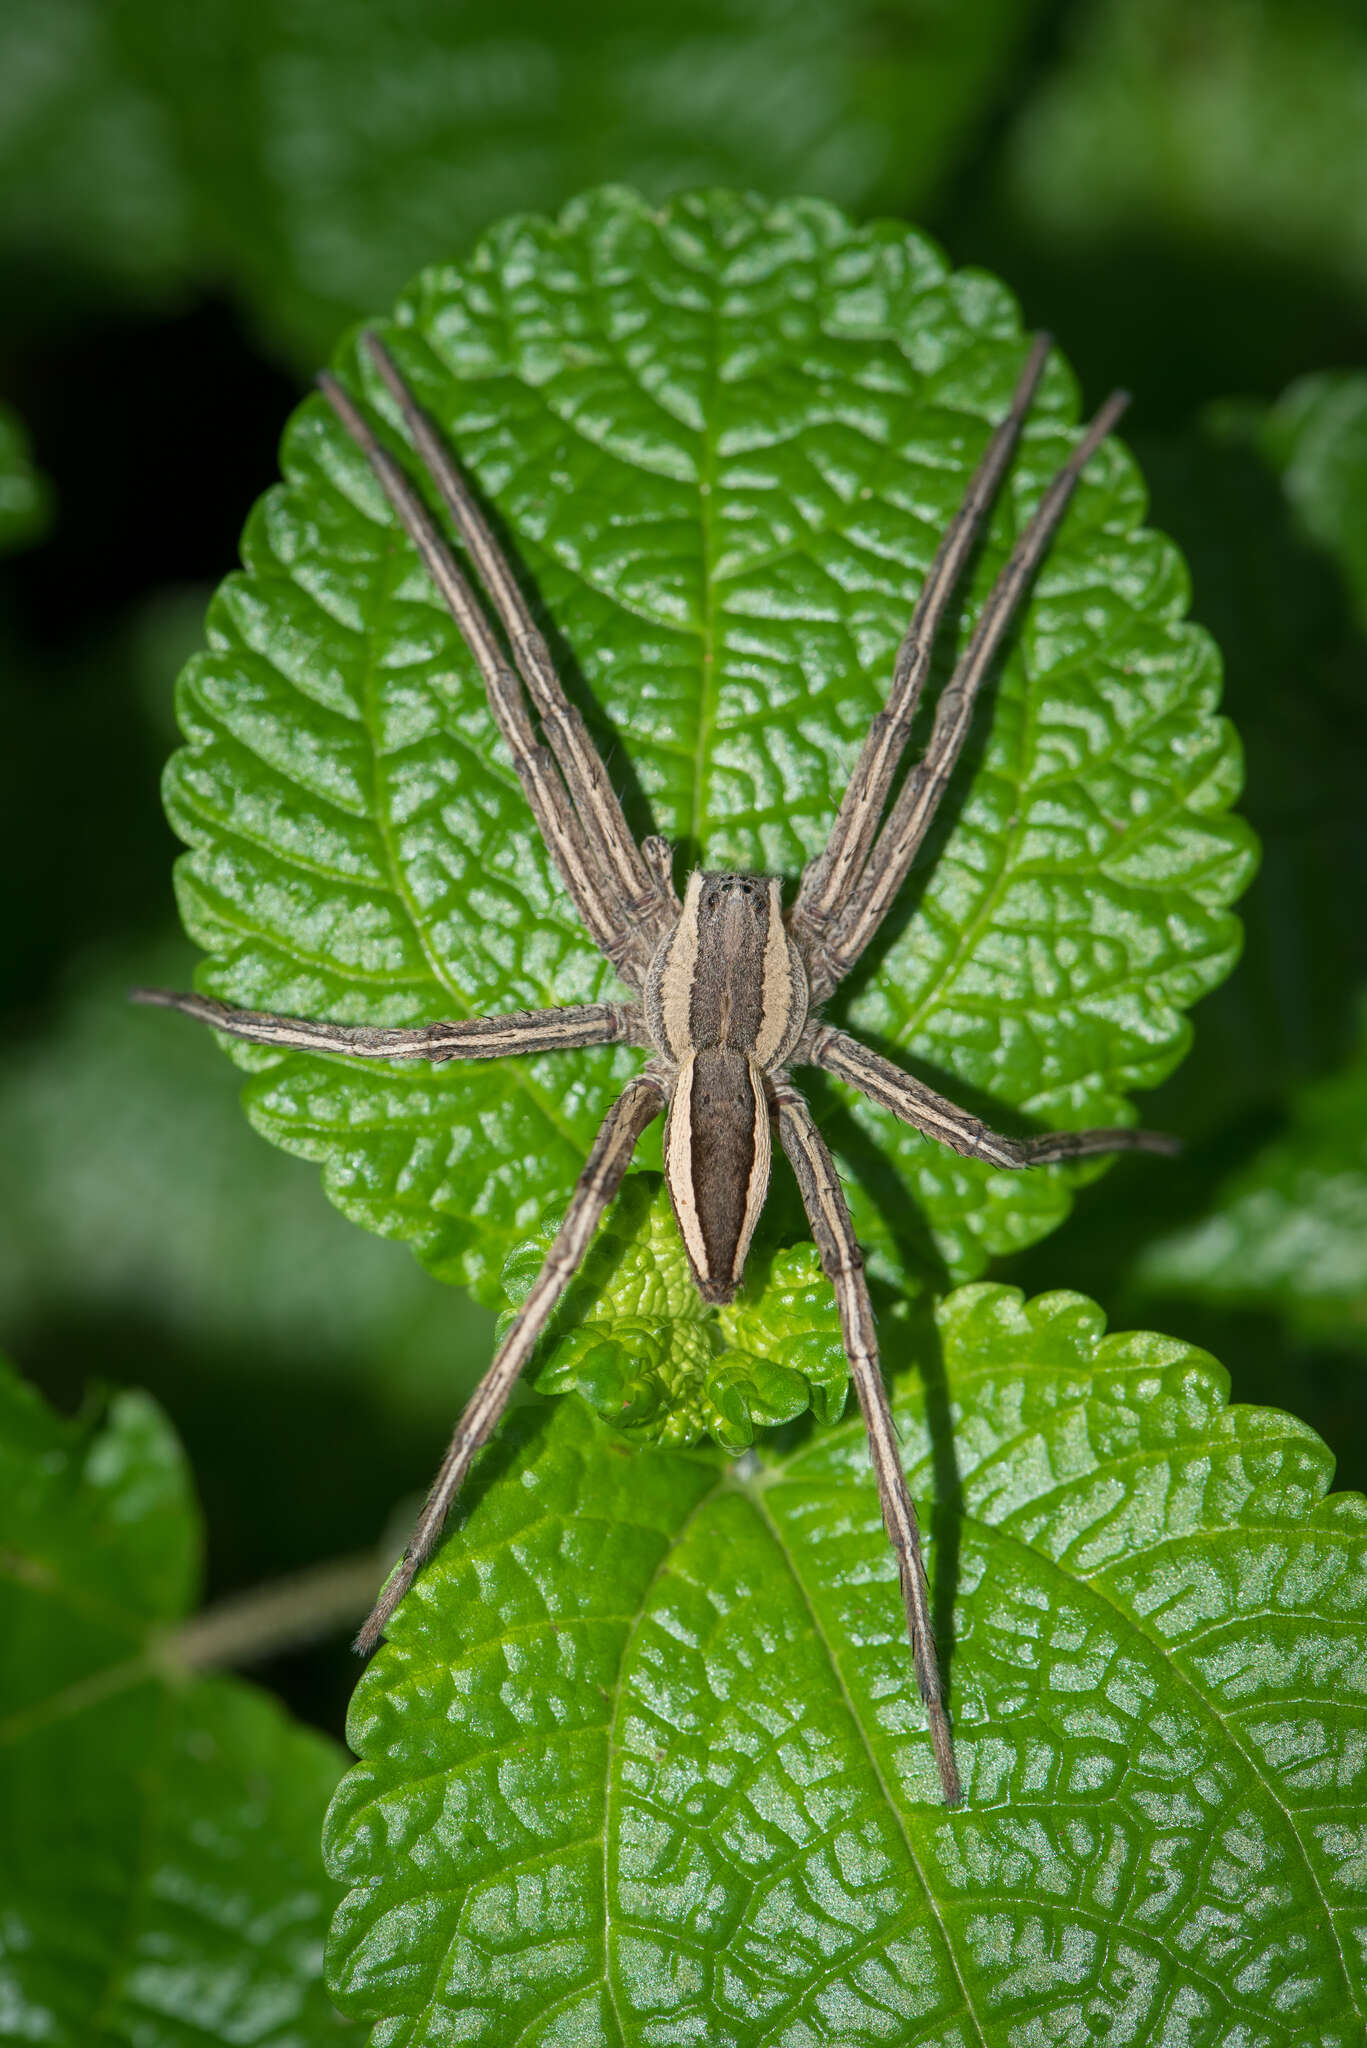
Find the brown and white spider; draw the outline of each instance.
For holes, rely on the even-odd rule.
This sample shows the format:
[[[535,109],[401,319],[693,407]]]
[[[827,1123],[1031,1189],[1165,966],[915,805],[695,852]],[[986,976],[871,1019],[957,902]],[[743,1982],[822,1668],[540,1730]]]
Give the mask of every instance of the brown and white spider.
[[[736,1294],[769,1181],[773,1128],[794,1169],[824,1269],[835,1290],[846,1354],[867,1430],[885,1525],[898,1562],[910,1641],[945,1799],[954,1804],[960,1792],[933,1641],[920,1538],[884,1387],[862,1257],[831,1155],[790,1072],[804,1063],[826,1069],[919,1130],[961,1153],[1012,1169],[1124,1148],[1172,1151],[1175,1142],[1155,1133],[1109,1128],[1015,1140],[998,1134],[822,1018],[819,1010],[868,946],[897,895],[943,794],[970,725],[975,701],[1084,467],[1124,408],[1123,394],[1107,401],[1053,481],[992,588],[975,629],[937,703],[927,750],[888,805],[941,624],[1009,462],[1050,349],[1046,335],[1034,340],[1012,398],[932,563],[896,659],[888,702],[872,723],[824,849],[808,864],[786,914],[778,877],[700,870],[677,897],[670,844],[655,836],[636,843],[582,718],[566,697],[522,593],[459,469],[376,337],[365,340],[508,641],[514,667],[449,545],[405,473],[332,377],[319,380],[333,408],[372,466],[474,657],[539,830],[586,929],[635,999],[387,1030],[245,1010],[199,995],[138,989],[135,1000],[171,1006],[242,1039],[278,1047],[377,1059],[481,1059],[621,1042],[648,1049],[646,1064],[608,1111],[541,1271],[460,1419],[408,1547],[357,1640],[368,1653],[434,1547],[473,1458],[495,1429],[519,1374],[622,1180],[643,1130],[664,1110],[666,1181],[694,1279],[705,1302],[725,1304]]]

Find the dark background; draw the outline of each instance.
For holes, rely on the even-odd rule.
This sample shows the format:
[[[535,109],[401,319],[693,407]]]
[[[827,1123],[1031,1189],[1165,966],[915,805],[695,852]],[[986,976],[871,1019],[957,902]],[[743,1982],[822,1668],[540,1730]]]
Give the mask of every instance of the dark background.
[[[701,181],[820,193],[853,212],[915,219],[961,263],[994,269],[1058,338],[1093,405],[1117,382],[1135,393],[1127,432],[1152,482],[1154,522],[1176,536],[1192,567],[1195,611],[1225,649],[1229,708],[1248,747],[1247,813],[1266,843],[1243,966],[1199,1012],[1193,1057],[1143,1113],[1189,1140],[1181,1166],[1128,1161],[1083,1199],[1072,1222],[1000,1277],[1094,1292],[1117,1325],[1141,1321],[1209,1346],[1230,1369],[1236,1398],[1288,1406],[1328,1437],[1347,1485],[1367,1480],[1367,1061],[1360,1045],[1367,726],[1367,20],[1357,0],[1072,0],[701,0],[688,17],[637,5],[514,0],[496,10],[429,0],[196,0],[6,0],[0,22],[0,396],[26,429],[47,502],[0,566],[3,866],[0,1343],[65,1408],[94,1380],[150,1386],[184,1435],[205,1505],[211,1597],[357,1549],[421,1486],[490,1336],[488,1317],[331,1213],[310,1168],[274,1153],[241,1119],[231,1069],[204,1035],[155,1033],[121,999],[134,980],[187,981],[193,957],[176,930],[158,772],[174,740],[171,688],[253,499],[273,481],[282,422],[342,328],[510,209],[554,209],[582,185],[617,178],[656,194]],[[1277,402],[1297,378],[1337,368],[1360,401],[1333,546],[1280,474]],[[302,1712],[337,1730],[355,1668],[340,1640],[280,1658],[263,1673]],[[1246,1172],[1264,1173],[1299,1252],[1272,1266],[1221,1222]],[[1334,1159],[1317,1161],[1305,1105],[1327,1100]]]

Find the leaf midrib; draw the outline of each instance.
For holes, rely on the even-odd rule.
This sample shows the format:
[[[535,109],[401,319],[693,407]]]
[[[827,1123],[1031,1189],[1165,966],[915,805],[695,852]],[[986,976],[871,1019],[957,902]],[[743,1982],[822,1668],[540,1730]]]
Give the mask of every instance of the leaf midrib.
[[[939,1905],[913,1844],[901,1806],[895,1798],[850,1692],[834,1648],[811,1599],[805,1580],[797,1569],[795,1556],[768,1510],[763,1482],[736,1478],[732,1483],[747,1496],[784,1562],[805,1609],[816,1641],[824,1653],[850,1723],[855,1730],[886,1809],[892,1816],[937,1928],[967,2015],[983,2048],[989,2048],[983,2025],[972,2000],[960,1962]]]

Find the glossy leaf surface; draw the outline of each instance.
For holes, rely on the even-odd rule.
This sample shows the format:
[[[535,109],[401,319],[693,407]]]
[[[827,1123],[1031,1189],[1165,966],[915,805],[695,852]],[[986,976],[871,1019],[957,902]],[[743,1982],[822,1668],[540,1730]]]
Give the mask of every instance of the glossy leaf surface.
[[[559,223],[517,220],[491,233],[466,266],[426,272],[384,330],[405,372],[491,502],[624,795],[633,827],[675,837],[684,857],[794,873],[821,842],[929,558],[1018,371],[1025,347],[1014,306],[990,278],[952,273],[925,240],[891,224],[856,230],[826,206],[701,196],[656,212],[612,190],[574,204]],[[297,414],[284,446],[285,483],[252,516],[241,575],[225,584],[210,614],[210,650],[185,672],[180,713],[188,741],[167,782],[171,816],[192,849],[179,870],[183,916],[213,960],[203,984],[241,1004],[389,1023],[586,999],[611,985],[551,876],[466,654],[359,456],[318,398]],[[933,847],[836,1013],[979,1110],[1017,1129],[1123,1120],[1126,1092],[1166,1073],[1187,1043],[1183,1008],[1228,970],[1238,931],[1226,908],[1252,866],[1248,833],[1225,814],[1239,775],[1233,739],[1212,713],[1219,682],[1213,649],[1184,619],[1186,580],[1172,548],[1142,527],[1143,491],[1127,456],[1110,443],[1090,469],[972,740]],[[257,1127],[322,1164],[329,1193],[358,1222],[410,1240],[433,1270],[493,1297],[504,1257],[568,1189],[629,1056],[606,1051],[429,1073],[242,1052]],[[942,1284],[1043,1233],[1066,1212],[1076,1169],[1012,1176],[959,1160],[830,1088],[816,1100],[853,1182],[857,1225],[885,1275]],[[1054,363],[965,598],[969,615],[1070,440],[1076,401]],[[383,416],[375,391],[348,350],[340,369]]]
[[[1087,2040],[1336,2048],[1362,2038],[1367,1888],[1361,1863],[1367,1510],[1357,1497],[1326,1497],[1332,1462],[1318,1438],[1287,1415],[1226,1405],[1227,1376],[1207,1355],[1158,1335],[1104,1335],[1100,1313],[1082,1297],[970,1286],[949,1297],[895,1390],[896,1416],[924,1523],[967,1795],[956,1813],[941,1808],[859,1424],[812,1429],[735,1465],[714,1454],[630,1447],[572,1400],[518,1418],[468,1490],[467,1517],[411,1593],[355,1699],[350,1734],[361,1761],[339,1788],[327,1832],[333,1869],[353,1888],[334,1925],[335,1995],[389,2046],[443,2041],[609,2044],[974,2043]]]
[[[317,1863],[318,1825],[342,1763],[335,1745],[294,1723],[267,1694],[230,1678],[196,1676],[178,1656],[174,1631],[192,1603],[198,1575],[198,1519],[179,1448],[156,1404],[136,1392],[116,1395],[102,1420],[89,1410],[71,1423],[58,1418],[6,1367],[0,1375],[0,1793],[5,1849],[0,1864],[0,2035],[79,2048],[202,2048],[206,2042],[312,2048],[346,2033],[319,1983],[323,1934],[335,1894]]]

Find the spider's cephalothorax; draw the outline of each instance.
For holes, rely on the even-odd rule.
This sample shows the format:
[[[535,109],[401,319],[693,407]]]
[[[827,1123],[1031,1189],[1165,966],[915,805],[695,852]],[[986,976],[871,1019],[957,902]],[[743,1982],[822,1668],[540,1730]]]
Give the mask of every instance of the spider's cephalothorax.
[[[494,1430],[512,1388],[624,1175],[642,1131],[664,1110],[668,1189],[695,1280],[705,1301],[723,1304],[735,1295],[768,1185],[774,1132],[794,1169],[820,1258],[835,1291],[849,1368],[866,1424],[885,1526],[897,1557],[915,1666],[945,1800],[961,1795],[934,1647],[920,1540],[881,1373],[864,1265],[831,1155],[788,1069],[804,1063],[826,1069],[922,1132],[965,1154],[1013,1168],[1127,1147],[1172,1150],[1172,1140],[1132,1130],[1090,1130],[1015,1140],[1000,1135],[816,1014],[871,941],[908,872],[962,748],[976,697],[1081,473],[1125,403],[1119,394],[1104,406],[1048,489],[988,596],[975,629],[937,703],[926,753],[891,796],[940,625],[1013,450],[1049,351],[1047,336],[1032,344],[1006,416],[993,434],[930,568],[896,661],[886,707],[872,723],[825,845],[806,868],[786,917],[778,878],[723,872],[694,872],[681,905],[674,887],[672,849],[658,837],[636,842],[582,719],[567,699],[522,592],[455,462],[376,337],[366,337],[370,353],[506,635],[514,668],[450,545],[401,465],[381,446],[354,400],[328,375],[319,380],[338,417],[367,457],[473,655],[538,827],[587,931],[637,999],[386,1030],[243,1010],[208,997],[142,989],[136,999],[170,1005],[249,1042],[381,1059],[478,1059],[623,1042],[648,1049],[647,1063],[609,1110],[544,1264],[460,1420],[411,1540],[357,1641],[369,1651],[435,1545],[472,1459]]]

